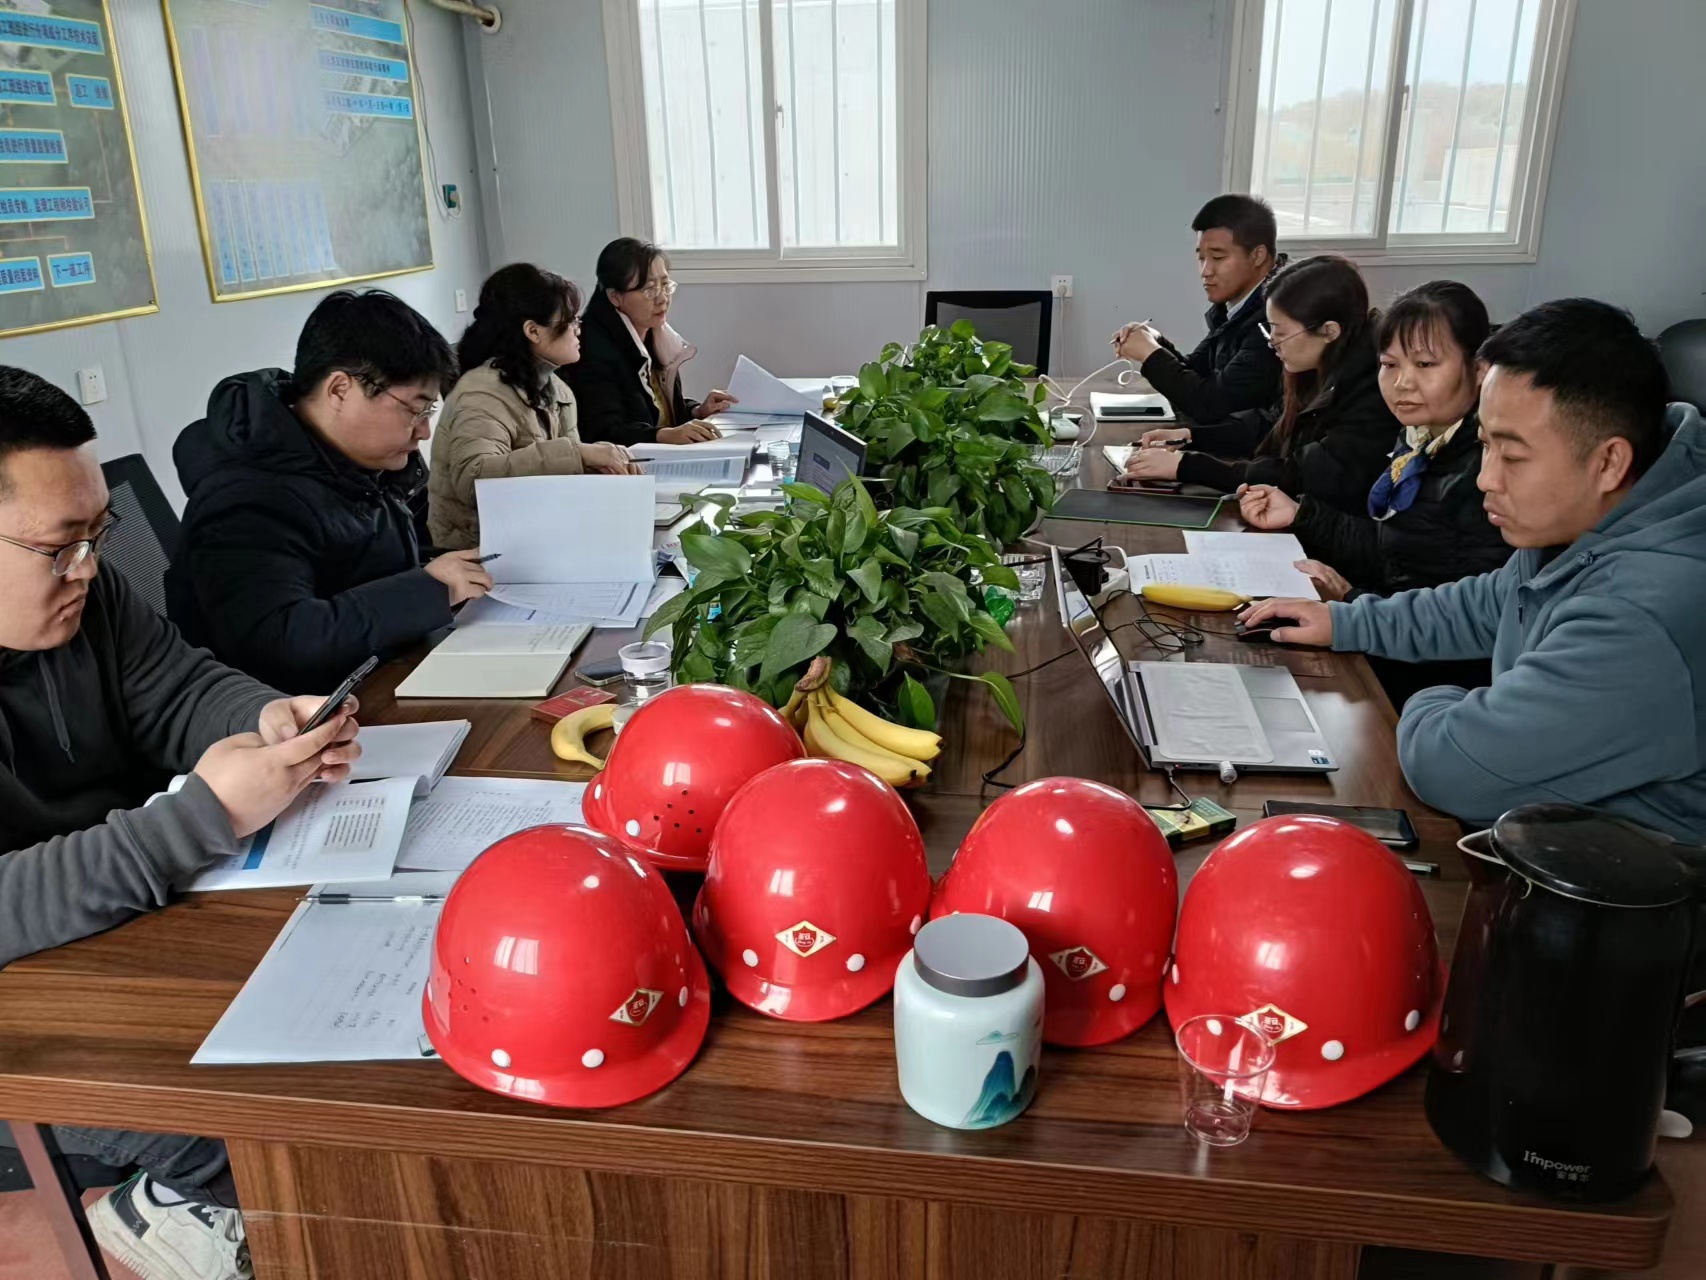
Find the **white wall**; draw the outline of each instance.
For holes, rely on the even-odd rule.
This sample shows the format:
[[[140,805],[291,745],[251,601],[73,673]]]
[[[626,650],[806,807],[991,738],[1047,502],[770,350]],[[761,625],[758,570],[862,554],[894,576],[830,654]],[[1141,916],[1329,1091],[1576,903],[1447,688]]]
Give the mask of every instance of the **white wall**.
[[[182,499],[169,451],[180,429],[203,413],[210,388],[226,374],[269,365],[291,367],[297,332],[324,289],[214,305],[210,299],[175,88],[159,0],[110,0],[152,244],[160,312],[152,315],[0,340],[0,362],[26,367],[75,393],[77,369],[99,363],[106,374],[109,400],[91,407],[103,458],[144,451],[156,476],[176,504]],[[475,154],[459,26],[463,20],[415,1],[415,53],[435,149],[439,182],[457,182],[464,196],[464,216],[448,222],[432,217],[435,270],[372,282],[395,292],[418,308],[454,340],[467,317],[454,314],[453,290],[461,287],[475,295],[485,272]]]
[[[785,375],[844,372],[921,324],[925,288],[1045,288],[1052,273],[1074,274],[1076,292],[1055,332],[1055,370],[1080,374],[1106,361],[1106,336],[1120,320],[1152,317],[1183,342],[1199,334],[1204,303],[1195,281],[1189,217],[1218,187],[1222,148],[1221,77],[1232,0],[929,0],[929,284],[690,286],[677,297],[673,320],[702,352],[687,378],[699,390],[724,377],[741,350]],[[1643,0],[1636,6],[1581,0],[1538,259],[1533,265],[1373,270],[1369,277],[1377,300],[1433,276],[1451,274],[1477,287],[1501,320],[1545,298],[1582,292],[1628,305],[1650,331],[1706,310],[1706,151],[1698,137],[1698,60],[1706,45],[1706,4],[1699,0]],[[618,230],[601,7],[595,0],[508,0],[498,35],[468,34],[471,85],[488,96],[489,133],[481,152],[498,176],[488,230],[491,261],[536,259],[589,284],[597,251]]]

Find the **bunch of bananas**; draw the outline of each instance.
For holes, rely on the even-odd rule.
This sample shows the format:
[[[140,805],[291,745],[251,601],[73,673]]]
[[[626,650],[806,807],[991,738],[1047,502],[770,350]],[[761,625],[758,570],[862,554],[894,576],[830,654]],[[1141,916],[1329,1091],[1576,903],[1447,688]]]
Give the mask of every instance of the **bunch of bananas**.
[[[800,728],[809,753],[842,760],[864,767],[894,787],[921,785],[931,774],[930,762],[941,753],[941,736],[928,731],[904,727],[885,720],[832,690],[826,683],[815,689],[797,692],[784,711]]]
[[[595,731],[612,727],[617,704],[613,701],[581,708],[560,719],[552,729],[551,746],[554,754],[566,761],[586,763],[596,769],[603,769],[606,760],[591,753],[585,745],[585,738]]]

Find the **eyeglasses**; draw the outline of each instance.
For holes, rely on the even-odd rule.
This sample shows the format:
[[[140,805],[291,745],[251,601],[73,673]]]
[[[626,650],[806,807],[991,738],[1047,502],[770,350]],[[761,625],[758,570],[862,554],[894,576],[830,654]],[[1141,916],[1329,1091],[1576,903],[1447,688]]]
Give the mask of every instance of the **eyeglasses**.
[[[1258,328],[1270,348],[1276,351],[1287,342],[1299,336],[1313,331],[1313,327],[1306,327],[1280,337],[1276,340],[1274,333],[1265,323],[1258,322]]]
[[[405,409],[410,415],[411,426],[419,426],[428,422],[431,418],[441,407],[441,402],[436,400],[423,409],[417,410],[407,401],[387,388],[383,393]]]
[[[632,291],[639,292],[656,301],[662,301],[673,297],[678,287],[677,282],[667,277],[661,280],[644,285]]]
[[[49,558],[52,562],[52,572],[55,577],[63,578],[77,569],[88,559],[99,556],[102,546],[119,519],[118,515],[109,512],[100,528],[89,538],[81,539],[55,547],[45,548],[0,535],[0,542]]]

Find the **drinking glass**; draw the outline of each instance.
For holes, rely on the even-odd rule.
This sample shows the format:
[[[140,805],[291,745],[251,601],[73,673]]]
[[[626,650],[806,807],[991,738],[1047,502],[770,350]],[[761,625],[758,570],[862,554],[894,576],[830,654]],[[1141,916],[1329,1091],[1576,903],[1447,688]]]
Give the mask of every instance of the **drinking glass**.
[[[1233,1015],[1210,1014],[1194,1017],[1181,1024],[1176,1034],[1185,1129],[1204,1144],[1227,1147],[1239,1144],[1247,1138],[1275,1052],[1273,1044],[1262,1033],[1238,1021]]]

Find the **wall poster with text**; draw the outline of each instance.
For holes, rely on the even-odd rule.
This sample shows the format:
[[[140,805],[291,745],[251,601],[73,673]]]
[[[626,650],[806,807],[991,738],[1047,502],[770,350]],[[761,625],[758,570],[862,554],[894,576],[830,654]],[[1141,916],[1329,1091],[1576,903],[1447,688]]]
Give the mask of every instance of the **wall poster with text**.
[[[158,310],[147,228],[111,22],[105,0],[0,0],[0,337],[147,313]]]
[[[402,0],[163,0],[213,300],[242,299],[426,269],[433,265],[416,77],[409,44],[408,17]]]

